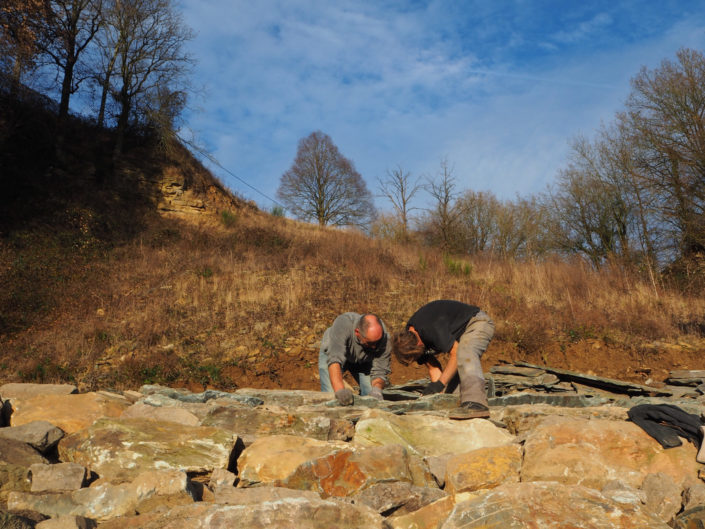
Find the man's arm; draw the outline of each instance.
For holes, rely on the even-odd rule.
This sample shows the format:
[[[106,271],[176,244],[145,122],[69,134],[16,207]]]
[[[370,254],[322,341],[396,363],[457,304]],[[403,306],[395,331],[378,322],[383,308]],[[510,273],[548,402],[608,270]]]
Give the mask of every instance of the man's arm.
[[[455,341],[449,353],[449,358],[447,363],[440,376],[439,375],[439,380],[445,385],[447,385],[455,375],[457,372],[457,350],[459,345],[457,341]]]
[[[338,363],[331,363],[328,367],[329,376],[334,393],[335,392],[344,388],[343,378],[341,365]]]
[[[428,370],[430,381],[435,382],[440,379],[442,372],[442,366],[438,360],[435,356],[426,353],[423,357],[423,361],[419,362],[426,366]]]

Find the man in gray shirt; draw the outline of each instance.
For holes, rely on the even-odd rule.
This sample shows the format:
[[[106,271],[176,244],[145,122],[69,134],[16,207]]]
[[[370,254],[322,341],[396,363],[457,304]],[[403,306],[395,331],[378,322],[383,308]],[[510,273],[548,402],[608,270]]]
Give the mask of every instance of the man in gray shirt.
[[[379,317],[373,314],[361,315],[350,311],[337,317],[332,326],[327,329],[322,338],[319,356],[319,372],[322,392],[333,392],[341,405],[353,405],[353,393],[343,385],[343,374],[346,370],[351,373],[360,386],[360,395],[366,395],[383,400],[382,390],[387,382],[387,376],[390,372],[391,344],[386,327]]]

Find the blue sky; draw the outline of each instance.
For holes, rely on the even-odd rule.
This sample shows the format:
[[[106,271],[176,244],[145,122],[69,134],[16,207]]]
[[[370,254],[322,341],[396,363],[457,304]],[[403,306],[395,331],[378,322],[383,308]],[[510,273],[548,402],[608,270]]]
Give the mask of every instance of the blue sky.
[[[416,176],[433,178],[445,158],[453,169],[459,188],[492,192],[503,200],[543,191],[566,164],[571,140],[580,134],[591,137],[602,123],[610,123],[630,92],[630,81],[643,65],[653,69],[664,59],[673,59],[681,46],[705,51],[705,9],[701,0],[657,1],[442,0],[436,1],[348,0],[182,0],[185,23],[197,32],[188,49],[197,61],[193,83],[203,88],[202,97],[193,99],[186,126],[223,166],[260,193],[213,165],[212,169],[231,190],[269,210],[274,204],[262,195],[274,198],[282,174],[292,165],[299,139],[318,129],[331,136],[343,155],[352,160],[373,194],[378,192],[377,179],[399,165]],[[377,197],[377,208],[388,211],[390,204]],[[430,199],[420,195],[421,202],[430,206]]]

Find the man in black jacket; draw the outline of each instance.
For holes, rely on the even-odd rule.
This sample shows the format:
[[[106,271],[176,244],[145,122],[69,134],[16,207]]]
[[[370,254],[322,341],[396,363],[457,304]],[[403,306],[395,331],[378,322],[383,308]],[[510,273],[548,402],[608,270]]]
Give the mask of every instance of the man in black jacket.
[[[489,412],[484,378],[480,359],[494,334],[494,324],[488,315],[478,307],[453,300],[436,300],[421,307],[409,319],[405,329],[395,335],[393,349],[396,358],[403,364],[407,365],[413,361],[426,365],[431,381],[423,390],[424,395],[451,390],[455,378],[459,376],[460,394],[460,409],[449,416],[456,418],[488,418]],[[444,369],[436,357],[440,353],[449,353],[448,361]]]

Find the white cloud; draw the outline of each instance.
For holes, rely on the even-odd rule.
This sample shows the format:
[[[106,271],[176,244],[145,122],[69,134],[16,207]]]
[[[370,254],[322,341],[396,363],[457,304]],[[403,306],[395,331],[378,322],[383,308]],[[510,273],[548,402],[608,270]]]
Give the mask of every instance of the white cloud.
[[[298,140],[314,130],[326,131],[374,188],[375,178],[399,163],[415,174],[434,174],[442,157],[449,157],[463,186],[492,191],[505,199],[542,190],[566,160],[568,140],[579,133],[590,135],[602,121],[609,121],[629,91],[628,81],[643,63],[652,67],[680,46],[704,47],[704,15],[670,19],[667,30],[643,40],[621,42],[616,15],[605,10],[585,16],[564,17],[575,22],[557,31],[536,35],[547,14],[534,13],[533,3],[457,3],[441,0],[430,2],[334,2],[291,0],[248,2],[217,0],[190,0],[186,3],[185,20],[200,33],[192,48],[199,61],[200,82],[207,85],[209,94],[188,120],[222,164],[273,198],[280,176],[292,163]],[[594,35],[610,34],[616,44],[595,48]],[[259,201],[250,191],[223,174],[224,181],[234,189]]]

